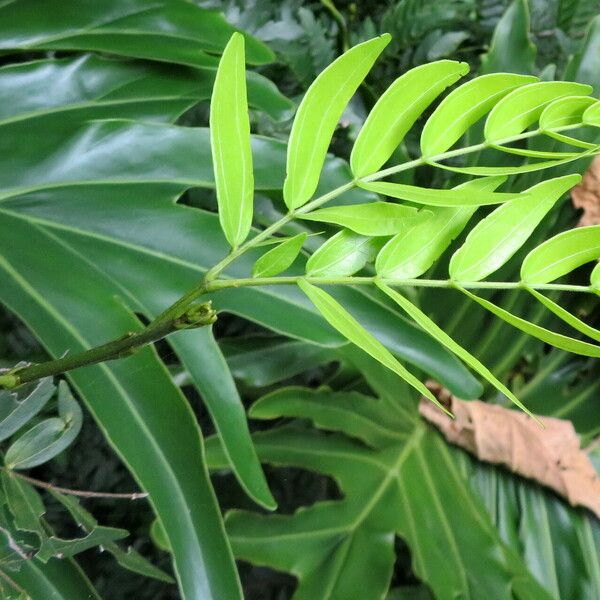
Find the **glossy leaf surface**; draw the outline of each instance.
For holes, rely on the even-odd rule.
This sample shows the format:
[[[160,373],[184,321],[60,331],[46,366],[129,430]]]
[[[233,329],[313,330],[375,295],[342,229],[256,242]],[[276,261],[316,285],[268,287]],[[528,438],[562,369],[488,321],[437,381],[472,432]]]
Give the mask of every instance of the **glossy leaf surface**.
[[[278,274],[284,271],[291,266],[294,261],[298,256],[307,237],[307,233],[301,233],[284,241],[261,256],[255,263],[252,270],[253,277],[270,277]]]

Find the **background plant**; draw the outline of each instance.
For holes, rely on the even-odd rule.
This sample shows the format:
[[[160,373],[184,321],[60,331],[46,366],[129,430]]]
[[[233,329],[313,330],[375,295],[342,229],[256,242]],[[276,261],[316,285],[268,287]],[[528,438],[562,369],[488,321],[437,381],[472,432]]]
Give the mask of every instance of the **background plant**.
[[[171,120],[187,106],[197,102],[198,71],[181,70],[181,92],[172,93],[175,69],[169,67],[167,80],[172,112],[166,116],[165,75],[159,64],[143,63],[147,79],[140,79],[140,70],[126,71],[120,89],[110,80],[94,101],[64,111],[62,100],[47,114],[12,114],[5,126],[7,145],[20,141],[19,170],[7,163],[3,183],[8,191],[3,203],[3,257],[9,264],[18,264],[17,278],[12,269],[4,295],[13,294],[9,304],[22,314],[53,354],[60,356],[67,347],[73,350],[140,328],[132,311],[150,319],[200,278],[203,266],[209,269],[227,252],[216,230],[216,219],[209,214],[168,203],[190,185],[211,187],[208,133],[130,121],[89,122],[91,118]],[[274,383],[275,364],[270,373],[255,374],[243,364],[257,356],[283,356],[283,349],[311,360],[285,372],[311,383],[326,381],[335,387],[364,386],[358,374],[347,366],[331,378],[334,366],[320,367],[333,356],[305,341],[338,347],[344,341],[327,328],[307,303],[298,305],[299,292],[248,288],[221,292],[214,297],[217,308],[246,317],[277,332],[301,338],[295,342],[265,336],[265,331],[244,321],[221,318],[217,337],[253,333],[260,335],[246,341],[237,339],[221,342],[237,380],[252,388]],[[116,442],[117,421],[153,424],[171,453],[174,451],[167,441],[171,433],[159,430],[169,418],[180,440],[180,464],[190,466],[188,471],[176,473],[180,486],[196,499],[200,450],[194,455],[189,441],[197,438],[193,417],[185,409],[178,391],[157,362],[157,355],[146,349],[124,360],[73,373],[77,390],[110,426],[109,438],[124,452],[121,442]],[[176,362],[167,346],[158,347],[162,356],[179,372],[183,364],[184,374],[177,373],[177,382],[193,382],[209,406],[222,439],[229,443],[229,459],[249,455],[243,410],[219,350],[207,328],[179,333],[170,340],[182,363]],[[375,302],[361,291],[344,291],[344,307],[360,312],[363,324],[383,337],[385,344],[403,359],[410,359],[461,396],[478,396],[477,382],[448,353],[387,305]],[[255,215],[258,223],[268,225],[282,208],[278,190],[283,182],[284,146],[263,138],[254,141],[255,187],[258,189]],[[504,362],[494,374],[511,371],[526,346],[526,364],[510,377],[527,381],[538,360],[543,365],[546,356],[527,336],[513,336],[507,344],[513,357],[497,356],[488,341],[507,338],[485,336],[477,341],[493,356],[493,362]],[[485,318],[459,299],[459,309],[480,316],[467,322],[457,312],[428,312],[471,349],[467,336],[477,337],[477,320]],[[344,162],[328,158],[321,181],[324,191],[346,182],[349,174]],[[250,492],[268,503],[258,465],[243,473],[244,461],[237,460],[238,475]],[[582,53],[571,62],[571,79],[586,81],[585,49],[592,47],[594,28]],[[539,241],[568,226],[568,210],[559,219],[558,210],[544,224]],[[213,207],[211,193],[185,196],[190,205]],[[63,51],[75,48],[108,50],[83,39],[64,42]],[[170,412],[152,416],[148,398],[162,397]],[[235,581],[230,562],[215,558],[221,566],[220,584]],[[423,306],[439,306],[440,290],[427,291],[419,296]],[[280,116],[290,106],[272,91],[262,108],[280,106]],[[285,231],[287,235],[322,231],[322,224],[312,229],[292,223]],[[507,16],[516,20],[527,44],[526,23],[516,8]],[[518,310],[524,294],[514,294],[515,307],[504,301],[512,297],[493,298],[498,304]],[[514,189],[524,189],[537,183],[534,175],[524,175]],[[142,457],[137,457],[133,442],[126,461],[143,469]],[[375,197],[356,190],[349,199],[364,204]],[[566,380],[585,369],[585,361],[571,363]],[[348,129],[335,133],[343,136],[334,147],[344,155],[350,148],[343,140]],[[260,251],[238,267],[245,278]],[[27,96],[20,80],[18,86],[2,86],[13,99],[17,89]],[[40,75],[48,65],[28,65],[20,68]],[[324,240],[318,236],[308,238],[307,247],[314,249]],[[44,43],[22,42],[28,54]],[[511,336],[495,319],[496,336]],[[112,53],[132,55],[132,49],[111,47]],[[130,63],[107,62],[111,73],[118,66],[132,67]],[[328,14],[324,9],[315,16],[327,24]],[[66,162],[58,157],[70,156],[88,160]],[[24,240],[36,239],[36,248],[24,247]],[[370,106],[379,94],[367,95],[366,106]],[[137,89],[126,81],[146,81]],[[160,57],[161,60],[180,61],[180,56]],[[592,419],[581,419],[593,433]],[[192,543],[190,535],[178,539],[183,544]],[[5,106],[23,110],[13,100]],[[185,97],[191,81],[193,95]],[[429,171],[417,175],[427,181]],[[19,66],[7,74],[19,75]],[[39,166],[61,165],[57,170]],[[221,49],[229,34],[221,36]],[[263,117],[253,118],[262,127]],[[93,59],[80,62],[85,68]],[[151,462],[155,471],[160,460]],[[45,256],[44,264],[34,258]]]

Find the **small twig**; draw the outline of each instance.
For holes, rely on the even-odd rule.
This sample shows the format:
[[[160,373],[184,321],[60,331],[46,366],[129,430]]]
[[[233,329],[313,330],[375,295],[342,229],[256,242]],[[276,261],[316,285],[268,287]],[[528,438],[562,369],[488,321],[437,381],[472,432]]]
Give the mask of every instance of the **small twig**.
[[[2,466],[2,470],[8,472],[12,475],[40,488],[54,491],[69,495],[88,498],[103,498],[122,499],[135,500],[145,498],[149,495],[145,492],[125,493],[95,492],[94,491],[78,490],[57,486],[17,472]]]

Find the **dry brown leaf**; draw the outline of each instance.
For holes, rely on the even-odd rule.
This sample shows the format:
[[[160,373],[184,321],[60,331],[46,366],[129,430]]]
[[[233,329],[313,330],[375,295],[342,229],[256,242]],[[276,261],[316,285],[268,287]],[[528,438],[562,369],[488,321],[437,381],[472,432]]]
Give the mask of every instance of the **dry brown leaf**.
[[[584,175],[581,182],[571,190],[571,196],[574,207],[583,209],[583,213],[578,224],[580,226],[595,225],[600,224],[600,157],[596,157]]]
[[[429,384],[430,388],[455,416],[454,421],[427,399],[422,399],[419,408],[420,414],[439,429],[448,441],[465,449],[482,461],[503,465],[513,472],[536,481],[550,488],[566,499],[573,506],[582,506],[592,511],[600,519],[600,480],[586,452],[580,449],[579,439],[570,421],[547,417],[539,417],[544,425],[544,430],[523,412],[477,401],[463,401],[452,396],[440,386]]]

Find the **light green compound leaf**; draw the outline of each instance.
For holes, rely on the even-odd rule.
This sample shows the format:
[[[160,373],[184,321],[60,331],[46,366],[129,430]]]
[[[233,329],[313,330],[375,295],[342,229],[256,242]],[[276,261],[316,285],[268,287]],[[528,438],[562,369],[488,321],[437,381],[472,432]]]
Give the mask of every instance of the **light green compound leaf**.
[[[328,148],[335,129],[347,104],[366,76],[376,59],[391,39],[388,33],[377,38],[367,41],[352,48],[337,59],[320,74],[308,89],[297,111],[291,131],[288,148],[286,175],[283,192],[286,206],[292,210],[305,204],[315,192]]]
[[[586,124],[596,126],[600,126],[600,101],[596,101],[594,104],[587,108],[583,115],[583,122]]]
[[[521,269],[521,279],[528,284],[544,284],[555,280],[587,262],[600,258],[600,224],[586,227],[581,227],[562,232],[546,241],[529,253],[523,262]]]
[[[600,262],[592,271],[590,280],[591,286],[596,293],[600,295]]]
[[[466,207],[435,207],[431,209],[433,216],[425,222],[417,225],[407,232],[399,234],[387,242],[378,255],[376,261],[376,272],[383,277],[402,279],[408,279],[418,277],[427,271],[442,254],[456,237],[464,228],[477,208],[475,205]],[[493,191],[505,181],[506,177],[488,177],[467,182],[457,187],[473,192],[482,191]]]
[[[528,195],[521,193],[502,193],[481,189],[475,193],[471,190],[460,187],[449,189],[439,189],[425,188],[403,184],[388,182],[367,182],[359,181],[358,185],[367,190],[387,196],[429,206],[444,206],[448,207],[465,206],[478,206],[498,204],[510,201],[519,198],[525,200]]]
[[[374,260],[386,239],[381,238],[372,238],[360,235],[348,230],[343,230],[333,236],[317,249],[307,262],[306,267],[307,274],[314,277],[343,276],[352,275],[364,267],[369,261]]]
[[[491,371],[476,358],[444,332],[441,328],[416,306],[399,293],[383,283],[378,282],[377,286],[406,312],[413,320],[433,337],[452,352],[509,399],[517,406],[535,419],[535,417],[511,391],[495,377]]]
[[[461,291],[484,308],[514,327],[555,347],[572,353],[596,358],[600,358],[600,347],[598,346],[559,334],[544,328],[519,317],[482,298],[459,286],[455,286]]]
[[[436,155],[444,152],[454,145],[468,129],[495,106],[499,100],[518,87],[537,81],[537,77],[503,73],[493,73],[476,78],[462,85],[448,95],[440,104],[425,124],[421,137],[421,151],[423,156],[427,157]]]
[[[47,378],[41,379],[25,398],[19,400],[17,394],[7,391],[0,391],[0,441],[4,440],[12,435],[17,431],[38,413],[44,407],[55,391],[55,387],[52,382],[52,378]]]
[[[525,201],[516,200],[502,205],[481,221],[470,231],[464,243],[453,255],[449,267],[450,277],[457,281],[478,281],[485,278],[505,264],[528,239],[547,213],[564,194],[582,179],[577,173],[545,181],[527,190],[529,198]]]
[[[469,66],[465,63],[447,60],[443,60],[413,68],[395,80],[377,102],[371,111],[356,140],[350,158],[351,169],[357,179],[375,172],[386,163],[417,119],[442,91],[454,83],[469,71]]]
[[[344,227],[364,236],[389,236],[397,234],[418,223],[425,221],[432,216],[432,212],[425,210],[418,211],[415,208],[394,203],[380,202],[328,207],[297,216],[301,219],[334,224]]]
[[[359,322],[353,317],[332,297],[323,290],[303,280],[299,280],[298,285],[315,306],[328,323],[350,341],[383,365],[395,373],[445,412],[451,415],[438,401],[428,388],[405,368],[374,336],[361,326]]]
[[[507,138],[520,134],[539,119],[545,107],[551,102],[561,97],[587,95],[592,92],[592,87],[584,84],[559,81],[533,83],[523,86],[513,91],[501,100],[492,110],[487,119],[484,130],[485,140],[491,143],[496,143]]]
[[[254,186],[245,72],[244,51],[244,37],[236,32],[231,38],[220,61],[212,94],[210,113],[210,123],[211,145],[220,223],[226,238],[232,247],[236,247],[246,239],[252,223]]]
[[[60,417],[47,419],[34,426],[14,441],[6,452],[5,463],[8,468],[15,469],[31,468],[49,461],[71,444],[77,436],[81,428],[82,422],[82,412],[80,407],[73,397],[66,382],[61,381],[59,385],[59,392],[58,405]]]
[[[253,277],[270,277],[278,274],[290,267],[300,252],[307,237],[307,233],[301,233],[284,241],[261,256],[255,263],[252,270]]]
[[[536,290],[528,287],[527,291],[531,293],[534,297],[559,318],[572,327],[581,333],[599,342],[600,342],[600,330],[590,326],[569,312],[561,306],[549,298],[540,293]]]
[[[588,96],[570,96],[568,97],[559,99],[546,106],[539,119],[539,125],[543,133],[561,142],[587,149],[592,149],[595,145],[553,130],[561,128],[574,127],[580,126],[583,122],[586,111],[594,104],[598,104],[597,100]]]

